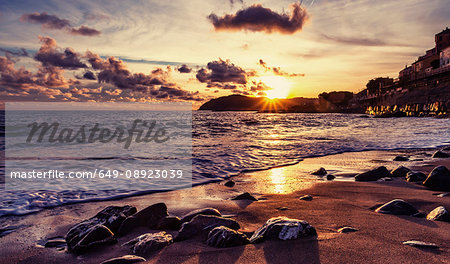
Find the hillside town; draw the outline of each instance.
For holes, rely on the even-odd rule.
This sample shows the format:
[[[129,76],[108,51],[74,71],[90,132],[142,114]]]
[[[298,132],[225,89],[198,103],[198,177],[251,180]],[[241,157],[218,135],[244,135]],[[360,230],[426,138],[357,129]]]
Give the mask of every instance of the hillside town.
[[[354,102],[367,108],[367,113],[377,115],[383,114],[389,112],[400,112],[403,114],[415,116],[423,112],[437,114],[445,114],[449,111],[450,97],[450,30],[447,26],[442,32],[435,34],[435,46],[427,51],[410,65],[405,66],[399,73],[398,78],[381,77],[370,80],[366,85],[365,89],[355,95]]]
[[[442,77],[449,74],[450,68],[450,30],[447,26],[445,30],[435,35],[435,46],[425,52],[424,56],[419,56],[417,60],[410,65],[406,65],[405,68],[400,71],[397,78],[381,77],[370,80],[367,84],[365,89],[359,94],[361,96],[365,94],[369,97],[375,97],[383,94],[393,89],[407,87],[411,84],[413,84],[421,80],[426,80],[432,77]],[[440,82],[436,79],[434,85],[438,85]],[[428,82],[426,82],[426,86],[434,84]]]

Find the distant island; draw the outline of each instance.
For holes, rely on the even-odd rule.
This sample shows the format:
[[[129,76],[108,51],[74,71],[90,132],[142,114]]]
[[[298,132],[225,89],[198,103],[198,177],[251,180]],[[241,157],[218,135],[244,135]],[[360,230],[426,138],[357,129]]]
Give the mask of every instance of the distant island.
[[[381,117],[424,116],[431,116],[448,117],[450,112],[450,29],[448,28],[435,35],[435,47],[428,50],[414,62],[400,71],[397,78],[383,77],[374,78],[367,83],[365,89],[355,94],[351,92],[341,91],[319,94],[318,98],[306,98],[300,97],[285,99],[271,99],[263,97],[252,97],[235,94],[210,100],[202,105],[198,110],[225,111],[252,111],[285,113],[292,112],[315,113],[363,113]]]
[[[249,111],[286,113],[291,112],[317,113],[332,112],[349,112],[362,111],[362,109],[349,109],[349,103],[354,95],[350,92],[333,92],[320,94],[318,98],[308,98],[298,97],[286,99],[271,99],[264,97],[253,97],[235,94],[233,95],[225,96],[210,100],[202,105],[198,110],[227,111]]]

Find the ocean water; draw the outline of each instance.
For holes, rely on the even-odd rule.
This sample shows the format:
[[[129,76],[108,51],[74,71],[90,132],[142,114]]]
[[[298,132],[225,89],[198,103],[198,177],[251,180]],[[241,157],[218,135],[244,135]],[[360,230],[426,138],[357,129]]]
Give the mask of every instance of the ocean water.
[[[282,114],[273,114],[249,112],[220,112],[196,111],[192,115],[192,186],[221,180],[244,171],[266,169],[276,166],[294,164],[303,158],[334,154],[344,152],[380,149],[423,148],[442,146],[450,143],[450,119],[420,118],[390,118],[386,119],[368,118],[352,114],[306,114],[302,113]],[[126,189],[93,190],[88,181],[81,190],[70,190],[58,189],[51,191],[40,191],[24,190],[20,191],[0,190],[0,215],[21,215],[64,204],[112,199],[151,192],[154,190],[135,190],[132,184]],[[96,156],[104,156],[105,149],[96,149],[89,152],[89,165],[95,167],[108,167],[108,164],[128,164],[131,159],[136,166],[145,166],[149,159],[154,159],[154,153],[145,149],[138,149],[134,152],[125,156],[120,154],[109,155],[107,159],[96,159]],[[73,149],[74,154],[86,153],[86,149],[78,147]],[[128,112],[128,116],[119,117],[124,122],[136,116]],[[185,187],[186,183],[180,182],[179,188]],[[23,146],[22,152],[27,152],[26,146]]]

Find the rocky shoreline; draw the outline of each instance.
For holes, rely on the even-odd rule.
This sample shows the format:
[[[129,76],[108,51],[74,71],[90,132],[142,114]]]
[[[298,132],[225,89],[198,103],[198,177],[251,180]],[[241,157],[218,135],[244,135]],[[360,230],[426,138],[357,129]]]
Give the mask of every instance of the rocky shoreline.
[[[357,249],[346,241],[346,236],[356,236],[367,244],[387,243],[382,247],[398,248],[400,255],[394,254],[400,263],[413,263],[426,258],[429,263],[437,263],[449,256],[448,214],[450,185],[449,158],[449,147],[434,151],[425,150],[348,153],[305,160],[296,165],[238,176],[222,183],[142,197],[129,198],[118,201],[66,206],[23,217],[10,217],[2,222],[2,227],[15,222],[20,227],[0,238],[1,263],[37,263],[53,260],[70,263],[170,263],[193,262],[212,263],[217,261],[212,252],[243,263],[262,262],[275,262],[278,257],[286,262],[305,263],[326,263],[336,261],[328,247],[340,240],[339,244],[351,250],[354,255],[345,256],[345,248],[338,262],[342,263],[346,258],[353,257],[353,263],[368,261],[365,249]],[[407,231],[399,227],[403,221],[419,224],[422,228],[412,226]],[[389,229],[391,233],[375,239],[382,228]],[[285,250],[295,251],[301,245],[307,252],[290,253]],[[354,170],[357,165],[369,165],[374,168]],[[19,254],[6,244],[15,246],[25,252]],[[396,222],[400,225],[396,228],[385,226]],[[367,238],[367,232],[377,234],[374,238]],[[275,257],[280,251],[289,255]],[[403,252],[413,252],[411,256],[406,256]],[[324,180],[323,184],[317,184],[317,179]],[[423,251],[410,251],[415,247]],[[398,237],[398,242],[389,237]],[[373,166],[382,162],[383,166]],[[257,182],[265,186],[259,188]]]

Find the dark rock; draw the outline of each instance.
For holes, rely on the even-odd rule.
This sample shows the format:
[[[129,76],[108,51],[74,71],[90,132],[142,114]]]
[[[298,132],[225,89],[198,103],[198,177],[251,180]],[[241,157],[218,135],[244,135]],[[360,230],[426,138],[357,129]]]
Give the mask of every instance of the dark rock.
[[[392,174],[388,171],[386,167],[382,166],[381,166],[377,168],[363,173],[357,174],[355,177],[355,181],[376,181],[381,178],[390,177],[392,177]]]
[[[439,221],[450,222],[450,215],[449,213],[444,206],[439,206],[433,210],[426,216],[427,220]]]
[[[336,178],[334,175],[329,174],[329,175],[326,176],[327,180],[332,180]]]
[[[401,215],[413,215],[417,213],[418,213],[417,209],[415,208],[410,204],[400,199],[395,199],[379,207],[374,212],[386,214]]]
[[[172,235],[166,233],[166,232],[162,231],[157,233],[147,233],[140,236],[124,244],[123,246],[131,246],[131,249],[134,254],[147,254],[165,247],[172,243],[173,241]]]
[[[183,224],[175,240],[176,241],[180,241],[192,238],[198,235],[202,235],[202,236],[206,237],[210,231],[214,228],[220,226],[224,226],[236,230],[240,229],[240,225],[234,220],[216,216],[208,215],[197,215],[189,222]]]
[[[406,241],[402,243],[405,245],[407,245],[415,247],[419,247],[434,248],[438,248],[440,247],[436,244],[432,243],[428,243],[420,241],[410,240],[411,241]]]
[[[87,233],[82,235],[82,239],[75,243],[74,244],[74,240],[67,242],[68,250],[75,253],[81,253],[92,249],[98,246],[104,245],[108,245],[117,242],[112,231],[105,226],[99,224],[89,229]]]
[[[339,231],[337,232],[342,233],[347,233],[360,231],[358,229],[351,227],[343,227],[337,230]]]
[[[145,262],[147,260],[144,258],[139,256],[131,255],[125,255],[120,257],[114,258],[101,262],[101,264],[129,264],[141,262]]]
[[[305,195],[298,198],[301,200],[309,201],[313,200],[313,197],[311,195]]]
[[[287,240],[296,239],[302,237],[312,236],[317,234],[315,228],[311,226],[308,222],[304,221],[305,220],[292,219],[285,217],[275,217],[270,219],[261,227],[257,230],[255,232],[250,239],[250,243],[256,243],[261,242],[267,239],[274,239]]]
[[[427,177],[425,173],[414,171],[409,171],[406,176],[406,180],[409,182],[423,182],[426,178]]]
[[[0,227],[0,237],[2,237],[15,231],[24,226],[25,225],[19,225],[15,226],[13,225],[10,225],[6,226]]]
[[[167,216],[165,217],[160,219],[159,223],[158,221],[157,229],[162,230],[179,230],[181,226],[182,223],[180,218],[176,216]]]
[[[147,207],[130,216],[126,218],[120,226],[119,230],[119,234],[122,235],[126,234],[136,227],[144,227],[155,228],[158,224],[161,219],[168,216],[167,207],[164,203],[158,203]]]
[[[443,147],[442,150],[445,151],[450,151],[450,146],[445,146],[447,147]]]
[[[449,158],[450,156],[450,155],[444,152],[438,150],[438,151],[435,152],[432,156],[432,158]]]
[[[321,168],[316,171],[310,174],[314,175],[323,176],[327,174],[327,172],[325,168]]]
[[[407,173],[411,171],[410,169],[403,166],[399,166],[398,168],[394,169],[391,173],[393,177],[402,177],[402,178],[406,177]]]
[[[57,247],[58,248],[65,247],[66,245],[66,241],[65,239],[60,237],[55,237],[57,238],[51,238],[47,240],[44,244],[44,247],[51,248]]]
[[[397,161],[408,161],[409,159],[409,157],[403,156],[397,156],[392,160]]]
[[[238,231],[222,226],[218,226],[220,227],[216,227],[209,232],[206,244],[210,246],[215,247],[221,248],[239,246],[247,244],[250,242],[246,235]]]
[[[433,190],[446,191],[450,191],[450,171],[444,166],[439,166],[435,168],[430,172],[430,173],[423,183],[423,185]]]
[[[284,211],[290,209],[287,207],[280,207],[276,208],[277,210]]]
[[[421,218],[425,218],[426,216],[426,214],[422,212],[419,212],[412,215],[414,217]]]
[[[227,181],[224,185],[228,187],[234,187],[235,186],[235,182],[231,180]]]
[[[117,206],[109,206],[101,211],[91,218],[83,221],[72,227],[65,236],[69,252],[79,252],[87,249],[86,244],[102,244],[100,243],[95,243],[92,239],[93,235],[102,234],[99,239],[105,243],[111,242],[114,234],[125,219],[136,212],[136,207],[126,206],[121,207]],[[84,239],[90,234],[89,243]],[[81,246],[80,248],[80,242],[84,240]],[[110,239],[110,233],[112,234]]]
[[[244,193],[239,195],[231,199],[234,200],[247,200],[255,201],[259,200],[257,199],[249,193],[247,192]]]
[[[391,181],[394,179],[391,177],[383,177],[385,178],[381,178],[376,181],[382,182]]]
[[[213,208],[204,208],[202,209],[198,209],[190,212],[183,216],[181,220],[182,223],[188,222],[192,220],[195,216],[200,215],[210,215],[217,216],[221,217],[222,216],[220,212],[217,209]]]

